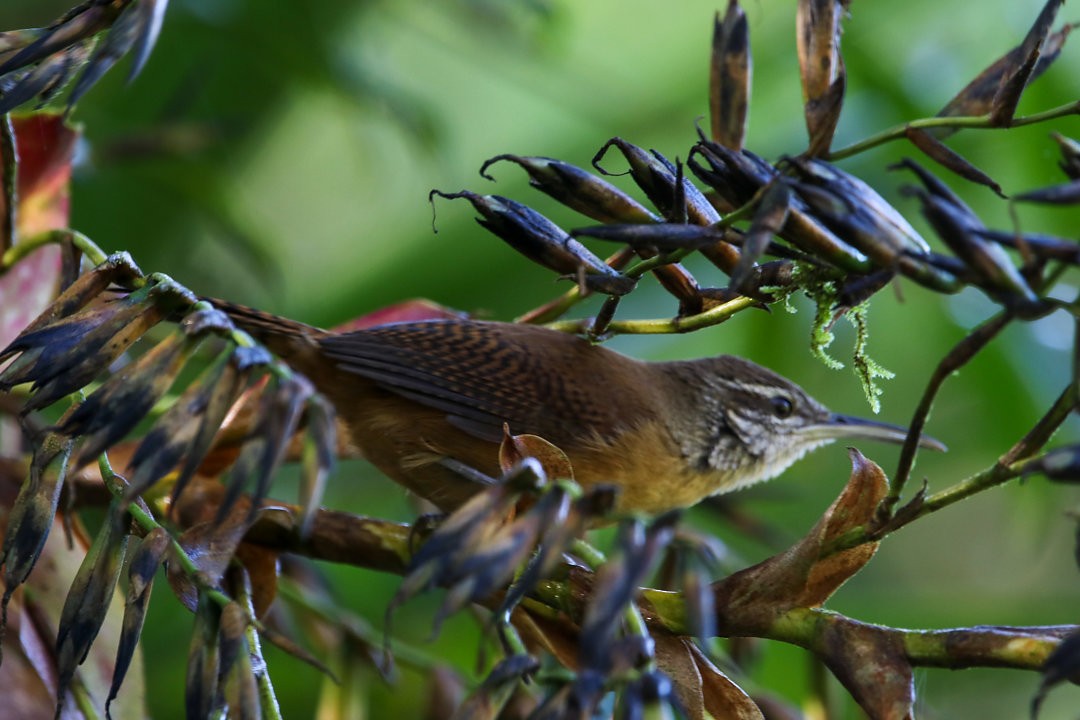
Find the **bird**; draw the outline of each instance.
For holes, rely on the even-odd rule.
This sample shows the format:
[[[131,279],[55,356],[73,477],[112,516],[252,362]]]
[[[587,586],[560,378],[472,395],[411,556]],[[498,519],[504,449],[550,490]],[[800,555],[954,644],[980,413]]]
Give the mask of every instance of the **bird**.
[[[345,332],[329,331],[237,304],[212,300],[239,327],[308,379],[334,406],[348,446],[401,485],[447,512],[461,505],[479,490],[473,471],[492,477],[500,475],[498,449],[505,432],[536,435],[561,449],[569,459],[575,480],[585,489],[608,484],[618,488],[615,513],[655,514],[692,506],[712,495],[729,492],[777,476],[810,451],[841,438],[904,442],[908,431],[903,427],[833,412],[783,376],[739,356],[723,355],[680,361],[650,362],[634,359],[574,335],[534,325],[466,319],[441,319],[393,323]],[[921,436],[920,446],[941,450],[945,447],[931,437]]]

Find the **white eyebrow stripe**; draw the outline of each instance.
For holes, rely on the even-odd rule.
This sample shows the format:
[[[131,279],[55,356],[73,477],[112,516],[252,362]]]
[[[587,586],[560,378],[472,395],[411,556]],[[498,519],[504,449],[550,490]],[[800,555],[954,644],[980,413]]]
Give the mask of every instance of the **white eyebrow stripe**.
[[[791,396],[787,389],[776,385],[747,383],[723,378],[720,380],[731,389],[746,392],[762,395],[779,394],[789,397]]]

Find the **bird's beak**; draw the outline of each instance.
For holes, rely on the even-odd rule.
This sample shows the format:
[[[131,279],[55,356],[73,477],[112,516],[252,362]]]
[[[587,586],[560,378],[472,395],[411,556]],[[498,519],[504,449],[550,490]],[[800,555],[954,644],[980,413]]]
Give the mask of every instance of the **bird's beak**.
[[[902,426],[851,416],[833,413],[824,422],[804,427],[800,432],[809,438],[823,441],[848,438],[877,440],[899,444],[904,442],[909,430]],[[920,447],[943,452],[947,450],[944,444],[930,436],[922,435],[918,442]]]

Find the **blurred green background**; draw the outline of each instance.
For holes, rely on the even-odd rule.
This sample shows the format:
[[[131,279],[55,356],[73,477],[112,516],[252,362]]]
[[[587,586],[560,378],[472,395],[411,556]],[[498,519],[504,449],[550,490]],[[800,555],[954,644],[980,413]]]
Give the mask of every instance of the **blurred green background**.
[[[566,288],[476,226],[468,204],[439,201],[434,235],[428,190],[495,192],[526,202],[569,227],[588,223],[528,188],[520,169],[496,165],[497,186],[476,175],[482,161],[499,153],[546,155],[584,166],[611,135],[684,158],[694,140],[694,121],[707,112],[707,62],[715,2],[445,0],[439,3],[358,1],[173,0],[158,46],[142,76],[127,87],[123,64],[90,93],[74,114],[87,136],[74,188],[73,224],[107,250],[129,249],[145,271],[165,271],[195,290],[328,326],[398,301],[420,296],[491,318],[510,319]],[[830,602],[830,607],[869,622],[929,628],[982,624],[1055,624],[1080,622],[1080,582],[1072,552],[1074,490],[1035,478],[987,493],[919,522],[888,539],[873,562]],[[993,59],[1020,41],[1042,4],[1038,1],[894,0],[855,4],[843,38],[849,89],[836,147],[908,119],[931,115]],[[928,429],[952,450],[921,459],[916,476],[937,490],[986,466],[1029,428],[1068,381],[1073,325],[1060,313],[1032,325],[1014,328],[946,386]],[[945,298],[906,283],[878,294],[871,313],[871,356],[898,375],[885,384],[882,418],[903,423],[940,356],[994,308],[975,292]],[[854,375],[826,369],[807,352],[812,308],[800,301],[800,313],[752,312],[692,336],[617,338],[612,346],[645,359],[684,358],[723,352],[745,355],[780,371],[840,412],[869,413]],[[794,3],[746,3],[755,65],[748,146],[768,159],[806,147],[794,41]],[[921,717],[1022,718],[1039,679],[1032,673],[998,670],[918,671]],[[1047,126],[960,134],[949,143],[1012,193],[1061,181],[1049,130],[1080,137],[1076,117]],[[743,506],[793,539],[807,530],[843,485],[849,469],[842,446],[821,451],[771,484],[742,493]],[[179,717],[190,619],[163,590],[154,601],[144,644],[152,714],[159,719]],[[340,468],[326,503],[359,512],[409,520],[412,513],[397,488],[360,463]],[[767,643],[744,688],[773,690],[798,703],[808,680],[808,662],[800,650]],[[326,567],[346,606],[378,623],[398,581],[375,573]],[[844,162],[842,167],[872,183],[934,241],[898,188],[910,178],[886,173],[888,164],[914,151],[899,142]],[[320,676],[306,666],[268,649],[273,676],[286,717],[311,717]],[[1079,48],[1067,45],[1058,64],[1028,90],[1019,112],[1041,110],[1080,98]],[[424,687],[408,672],[389,690],[369,675],[369,717],[416,717],[424,703]],[[52,0],[6,0],[0,10],[2,29],[46,24],[70,5]],[[472,670],[476,626],[467,616],[450,623],[430,650]],[[704,510],[692,520],[729,544],[735,566],[760,560],[777,549],[747,540]],[[1076,237],[1076,210],[1021,208],[1023,229]],[[425,648],[437,597],[414,602],[398,613],[399,634]],[[1007,206],[987,190],[947,179],[992,227],[1010,227]],[[623,317],[670,316],[675,304],[648,281],[620,309]],[[1080,691],[1063,688],[1050,697],[1044,718],[1075,717]],[[891,473],[897,452],[868,444],[861,449]],[[847,360],[853,335],[843,322],[832,354]],[[704,285],[725,282],[705,265],[691,264]],[[1073,425],[1056,442],[1076,441]]]

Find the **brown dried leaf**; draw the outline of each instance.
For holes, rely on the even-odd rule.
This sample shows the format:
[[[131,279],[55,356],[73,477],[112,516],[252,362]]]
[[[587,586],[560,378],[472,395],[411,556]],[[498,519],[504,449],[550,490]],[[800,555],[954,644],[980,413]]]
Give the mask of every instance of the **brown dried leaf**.
[[[737,151],[741,149],[744,141],[751,89],[752,67],[748,26],[745,14],[736,0],[730,0],[722,22],[719,13],[715,17],[710,68],[710,102],[711,136],[713,141]]]
[[[807,537],[818,552],[848,532],[865,524],[871,520],[878,505],[888,491],[888,482],[881,468],[854,449],[849,449],[854,472],[842,493]],[[862,568],[875,554],[878,543],[867,543],[823,558],[819,556],[811,567],[800,601],[800,606],[809,607],[823,604],[839,587]]]
[[[754,701],[711,662],[689,638],[658,634],[652,637],[656,645],[655,656],[657,665],[674,683],[676,695],[686,710],[690,720],[704,720],[709,717],[736,720],[765,720]]]
[[[823,603],[873,556],[878,543],[868,543],[831,555],[823,556],[831,542],[872,519],[876,506],[888,489],[886,477],[877,465],[866,459],[856,450],[850,449],[854,472],[844,490],[805,537],[786,551],[715,583],[716,605],[721,614],[721,625],[728,619],[736,619],[741,623],[739,631],[766,628],[776,615],[797,607],[812,607]]]
[[[527,458],[532,458],[539,462],[547,478],[554,479],[574,479],[573,469],[567,455],[558,447],[538,436],[530,434],[511,435],[508,425],[504,425],[504,435],[499,450],[499,459],[500,467],[504,473],[509,472]]]
[[[826,625],[822,632],[821,654],[824,662],[868,715],[875,720],[911,720],[915,697],[912,667],[906,657],[900,634],[893,632],[887,632],[875,626],[858,623],[845,618],[829,617],[821,619]]]

